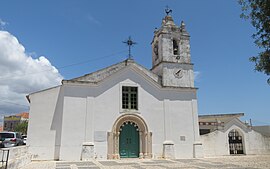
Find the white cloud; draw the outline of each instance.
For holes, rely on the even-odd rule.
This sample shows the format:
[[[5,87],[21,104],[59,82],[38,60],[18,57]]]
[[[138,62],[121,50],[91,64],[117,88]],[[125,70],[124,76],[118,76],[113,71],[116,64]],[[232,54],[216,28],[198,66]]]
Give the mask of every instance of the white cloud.
[[[2,20],[1,19],[0,17],[0,30],[3,30],[4,28],[8,23]]]
[[[90,23],[93,23],[97,25],[101,25],[101,22],[96,19],[95,17],[90,14],[88,14],[87,17],[88,21],[90,21]]]
[[[201,73],[198,71],[194,71],[194,79],[197,83],[200,79]]]
[[[27,100],[26,99],[26,95],[33,92],[55,86],[60,84],[63,78],[56,68],[51,65],[50,61],[43,56],[41,56],[37,59],[33,59],[30,55],[26,53],[23,45],[19,43],[16,37],[6,31],[0,31],[0,94],[0,115],[6,114],[10,114],[19,113],[22,111],[26,111],[29,109]]]

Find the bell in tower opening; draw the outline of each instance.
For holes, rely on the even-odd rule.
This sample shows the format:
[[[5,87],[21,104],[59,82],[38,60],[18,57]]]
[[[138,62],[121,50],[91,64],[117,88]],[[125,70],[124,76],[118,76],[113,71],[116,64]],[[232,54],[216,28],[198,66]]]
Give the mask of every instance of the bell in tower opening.
[[[175,40],[173,40],[173,54],[175,55],[179,55],[178,42]]]

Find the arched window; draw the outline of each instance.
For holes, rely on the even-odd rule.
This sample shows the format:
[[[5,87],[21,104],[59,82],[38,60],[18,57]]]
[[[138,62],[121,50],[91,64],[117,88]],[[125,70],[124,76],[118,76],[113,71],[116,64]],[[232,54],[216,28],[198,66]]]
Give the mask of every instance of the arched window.
[[[179,55],[179,48],[177,40],[174,39],[173,42],[173,54],[175,55]]]

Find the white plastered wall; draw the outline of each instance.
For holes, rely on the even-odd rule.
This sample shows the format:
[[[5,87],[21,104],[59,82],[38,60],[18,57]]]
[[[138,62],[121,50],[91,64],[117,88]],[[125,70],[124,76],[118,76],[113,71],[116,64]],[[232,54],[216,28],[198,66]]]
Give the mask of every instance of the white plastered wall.
[[[270,138],[259,133],[253,130],[248,128],[241,123],[238,119],[235,119],[230,122],[229,126],[225,126],[225,130],[217,130],[208,134],[202,135],[201,136],[201,140],[203,144],[204,155],[207,157],[221,156],[230,155],[229,148],[228,135],[230,131],[234,129],[237,130],[242,137],[243,138],[244,154],[248,155],[255,154],[253,155],[266,154],[270,154]]]
[[[57,144],[56,128],[61,128],[61,124],[60,119],[57,119],[57,114],[60,114],[62,108],[59,100],[61,100],[60,91],[61,86],[53,88],[40,92],[29,95],[31,101],[30,104],[28,131],[27,145],[29,146],[29,150],[32,155],[34,159],[43,160],[49,160],[58,159],[57,151],[59,151],[59,144]]]

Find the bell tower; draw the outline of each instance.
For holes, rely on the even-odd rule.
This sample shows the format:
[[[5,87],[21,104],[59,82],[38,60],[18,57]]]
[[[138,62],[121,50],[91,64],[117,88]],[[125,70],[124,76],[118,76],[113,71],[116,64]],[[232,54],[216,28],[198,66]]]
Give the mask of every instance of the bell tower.
[[[163,18],[162,23],[160,28],[155,30],[153,39],[151,44],[152,46],[152,71],[161,77],[161,81],[162,86],[173,87],[194,87],[193,65],[190,58],[190,37],[188,32],[186,31],[184,22],[182,21],[180,26],[175,25],[172,16],[166,12],[168,14]]]

